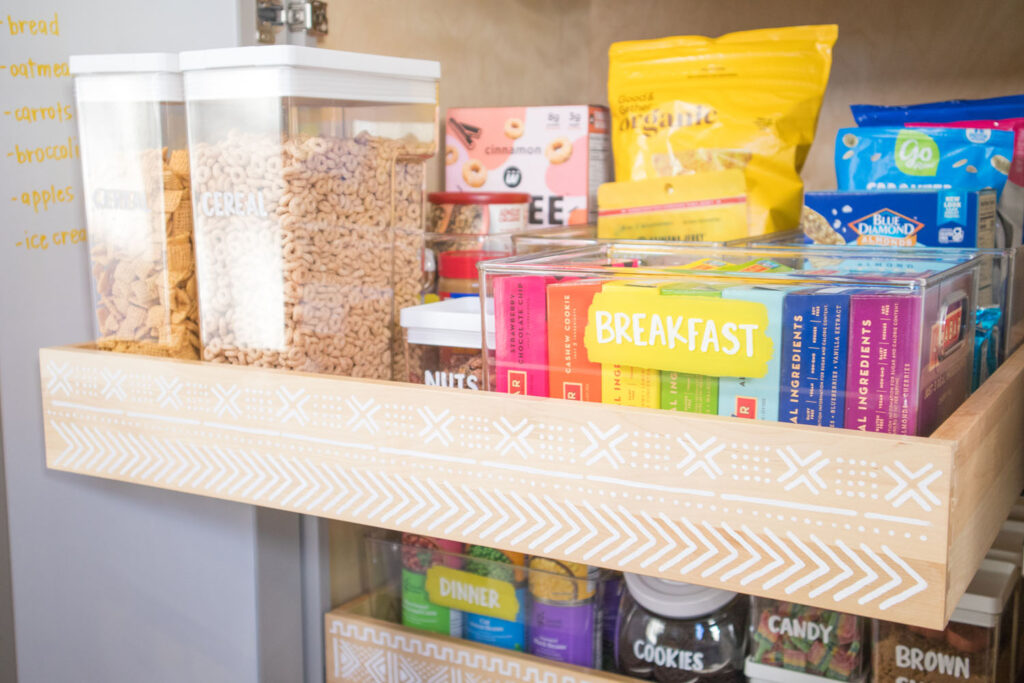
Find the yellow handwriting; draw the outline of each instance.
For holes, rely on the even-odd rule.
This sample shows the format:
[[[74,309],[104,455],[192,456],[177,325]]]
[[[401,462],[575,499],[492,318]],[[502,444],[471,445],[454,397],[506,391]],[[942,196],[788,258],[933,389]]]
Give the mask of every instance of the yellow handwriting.
[[[79,145],[72,136],[68,136],[67,142],[54,145],[33,147],[22,147],[16,144],[14,150],[8,153],[7,157],[15,157],[18,164],[38,164],[49,160],[53,161],[74,160],[80,158]]]
[[[41,122],[65,122],[73,119],[73,109],[70,103],[57,101],[55,105],[34,107],[28,106],[15,107],[4,111],[4,115],[13,117],[16,121],[28,123]]]
[[[44,78],[62,78],[70,76],[67,62],[40,63],[30,59],[24,62],[14,63],[7,65],[0,65],[0,70],[6,70],[9,74],[11,78],[23,78],[27,79]]]
[[[6,23],[8,27],[8,31],[11,36],[26,35],[36,36],[41,35],[59,36],[60,32],[58,12],[54,12],[53,19],[14,19],[9,13],[6,18]]]
[[[19,195],[11,198],[11,201],[18,201],[25,206],[33,208],[34,212],[46,211],[54,205],[68,203],[75,200],[74,190],[72,185],[57,189],[54,183],[49,188],[35,189],[23,192]]]
[[[24,233],[24,238],[16,243],[16,247],[23,247],[27,250],[47,250],[52,246],[56,247],[80,244],[86,242],[87,234],[84,228],[78,229],[58,230],[49,234],[43,233],[30,233],[27,229]]]

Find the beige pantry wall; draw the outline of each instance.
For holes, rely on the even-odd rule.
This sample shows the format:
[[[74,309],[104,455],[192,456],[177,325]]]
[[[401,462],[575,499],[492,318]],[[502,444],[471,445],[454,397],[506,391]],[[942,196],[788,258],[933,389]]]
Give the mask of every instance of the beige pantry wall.
[[[818,130],[818,139],[803,174],[811,190],[835,187],[830,143],[837,128],[853,124],[847,106],[853,102],[908,103],[955,97],[974,98],[1024,91],[1024,55],[1020,48],[1020,27],[1024,25],[1024,2],[1014,0],[609,0],[329,0],[330,33],[322,45],[332,48],[438,60],[442,63],[441,112],[452,106],[492,106],[606,103],[607,49],[613,41],[683,34],[718,35],[736,30],[810,23],[838,23],[840,30],[831,78]],[[440,189],[443,182],[440,158],[427,175],[430,189]]]

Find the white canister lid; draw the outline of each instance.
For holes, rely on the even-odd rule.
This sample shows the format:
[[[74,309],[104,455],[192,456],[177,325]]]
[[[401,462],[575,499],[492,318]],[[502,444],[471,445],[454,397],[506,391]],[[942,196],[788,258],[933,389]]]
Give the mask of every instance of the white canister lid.
[[[636,574],[624,573],[625,581],[630,594],[642,607],[655,614],[672,619],[690,619],[708,615],[725,606],[738,594],[734,592]]]
[[[74,55],[69,58],[69,71],[75,78],[76,99],[80,102],[180,102],[184,100],[183,83],[179,67],[178,55],[174,53],[125,53],[117,54]]]
[[[74,55],[69,56],[69,70],[72,75],[155,72],[162,72],[179,73],[179,56],[175,53],[154,53],[137,53]]]
[[[400,324],[406,331],[408,343],[459,348],[481,349],[482,344],[480,298],[475,296],[466,296],[405,308],[400,311]],[[493,304],[493,300],[488,300],[487,344],[489,349],[495,348]]]
[[[282,45],[278,46],[252,46],[189,51],[180,54],[180,66],[185,75],[185,87],[188,100],[220,100],[268,97],[305,97],[315,99],[397,103],[437,103],[437,84],[440,78],[440,63],[435,61],[366,54],[311,47]]]
[[[968,624],[983,627],[992,628],[997,624],[1020,577],[1015,566],[1011,563],[990,559],[983,559],[980,566],[957,605],[950,619],[951,622]]]

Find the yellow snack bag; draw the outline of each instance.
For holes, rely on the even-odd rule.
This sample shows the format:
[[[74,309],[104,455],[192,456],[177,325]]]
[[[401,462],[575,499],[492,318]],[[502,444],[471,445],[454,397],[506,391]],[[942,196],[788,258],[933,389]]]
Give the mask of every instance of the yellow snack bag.
[[[746,179],[749,235],[797,228],[804,189],[799,174],[813,139],[830,69],[832,47],[838,35],[834,24],[736,32],[716,38],[689,36],[615,43],[611,47],[608,89],[613,121],[613,145],[617,182],[742,168]]]
[[[600,239],[637,239],[722,242],[747,237],[746,181],[742,170],[724,170],[683,176],[627,182],[605,183],[599,187],[597,234]]]

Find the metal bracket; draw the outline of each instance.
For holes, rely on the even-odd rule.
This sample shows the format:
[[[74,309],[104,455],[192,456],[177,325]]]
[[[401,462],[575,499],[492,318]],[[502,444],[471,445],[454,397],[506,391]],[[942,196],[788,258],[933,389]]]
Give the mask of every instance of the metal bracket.
[[[258,43],[275,44],[277,32],[286,26],[290,32],[304,31],[310,35],[318,37],[326,35],[328,31],[327,10],[327,3],[323,0],[293,1],[283,4],[278,0],[257,0],[257,19]]]

